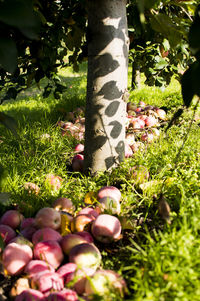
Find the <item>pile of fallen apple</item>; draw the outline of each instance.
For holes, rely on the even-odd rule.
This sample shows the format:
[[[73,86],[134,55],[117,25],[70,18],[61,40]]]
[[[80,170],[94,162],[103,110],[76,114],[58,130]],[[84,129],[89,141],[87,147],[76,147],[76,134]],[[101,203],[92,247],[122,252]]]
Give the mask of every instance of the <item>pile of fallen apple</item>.
[[[160,133],[159,127],[161,126],[166,119],[166,112],[161,108],[154,106],[145,104],[144,102],[140,101],[138,105],[131,102],[127,102],[126,127],[125,152],[125,158],[133,156],[135,152],[144,149],[145,143],[150,143],[159,137]],[[75,151],[76,153],[72,159],[72,167],[73,171],[77,171],[81,172],[83,170],[84,150],[84,145],[81,143],[84,139],[85,126],[84,109],[82,108],[78,108],[73,112],[68,112],[66,117],[68,121],[59,121],[58,125],[61,129],[62,136],[72,136],[81,142],[76,146]]]
[[[42,208],[32,217],[25,218],[19,210],[13,209],[9,209],[0,218],[1,260],[3,271],[5,277],[17,276],[17,281],[11,290],[9,298],[18,301],[22,300],[26,301],[39,300],[66,300],[70,301],[77,300],[80,296],[85,300],[92,300],[94,295],[105,296],[111,294],[112,290],[123,297],[127,290],[125,281],[116,271],[103,269],[101,252],[95,244],[103,245],[118,241],[122,236],[121,232],[122,226],[118,217],[120,210],[121,193],[119,189],[113,186],[104,186],[95,193],[91,192],[87,193],[84,200],[84,207],[76,212],[73,204],[70,199],[63,197],[58,198],[53,202],[51,207],[46,207]],[[35,187],[31,187],[36,192]]]

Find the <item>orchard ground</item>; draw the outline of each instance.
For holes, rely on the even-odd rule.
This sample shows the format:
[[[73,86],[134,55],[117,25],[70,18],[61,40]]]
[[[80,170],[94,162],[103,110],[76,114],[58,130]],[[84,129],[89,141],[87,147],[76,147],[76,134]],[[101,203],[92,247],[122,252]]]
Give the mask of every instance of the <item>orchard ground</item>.
[[[41,95],[41,91],[35,87],[19,95],[17,101],[7,101],[1,106],[0,110],[17,119],[20,139],[16,138],[0,124],[0,162],[5,170],[0,197],[0,205],[1,215],[9,208],[18,207],[26,217],[32,217],[41,208],[50,205],[60,195],[71,199],[77,211],[81,209],[85,195],[89,192],[96,191],[106,185],[113,185],[120,189],[122,195],[121,214],[131,225],[132,229],[124,230],[122,239],[114,243],[104,245],[98,244],[102,257],[102,267],[106,269],[112,269],[122,274],[127,283],[129,292],[124,300],[151,301],[178,300],[199,300],[200,292],[200,282],[199,278],[200,270],[200,204],[199,200],[200,192],[200,113],[198,108],[192,123],[194,102],[192,107],[183,114],[167,132],[165,132],[166,124],[163,125],[159,139],[145,145],[144,150],[138,152],[129,158],[116,169],[111,172],[104,172],[95,177],[85,177],[82,173],[72,172],[70,165],[74,152],[74,147],[78,142],[74,137],[62,136],[60,129],[57,125],[58,120],[67,120],[67,113],[85,104],[86,84],[86,66],[82,65],[79,73],[75,73],[70,69],[60,71],[60,80],[66,84],[68,88],[60,100],[54,99],[52,95],[45,99]],[[182,104],[181,89],[179,84],[174,78],[170,85],[163,91],[154,87],[146,87],[143,82],[142,88],[131,92],[129,100],[137,104],[142,101],[147,104],[166,108],[168,121],[174,113]],[[149,178],[138,184],[134,179],[129,177],[129,168],[140,165],[145,166],[149,173]],[[53,194],[45,184],[46,174],[54,174],[61,177],[63,181],[61,189]],[[171,209],[169,222],[159,214],[159,197],[161,192]],[[28,193],[24,186],[26,182],[36,183],[41,190],[37,195]],[[8,285],[2,293],[8,293]],[[6,282],[11,286],[12,279]],[[188,138],[184,141],[186,133]]]

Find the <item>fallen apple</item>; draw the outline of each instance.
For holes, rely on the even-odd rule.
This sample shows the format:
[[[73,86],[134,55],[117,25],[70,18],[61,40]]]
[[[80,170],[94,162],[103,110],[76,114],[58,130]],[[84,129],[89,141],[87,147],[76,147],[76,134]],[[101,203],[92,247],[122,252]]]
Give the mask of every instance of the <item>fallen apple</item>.
[[[118,200],[116,201],[120,201],[121,199],[121,193],[119,189],[117,187],[113,186],[105,186],[100,189],[99,190],[97,194],[97,196],[98,200],[104,197],[113,197],[111,198]]]
[[[60,242],[61,247],[64,253],[64,254],[68,255],[73,247],[80,244],[85,243],[87,243],[87,240],[80,236],[81,235],[75,234],[69,233],[71,234],[68,234],[62,237],[62,240]]]
[[[61,225],[61,216],[60,212],[59,212],[53,208],[49,207],[44,207],[38,211],[35,217],[35,222],[36,226],[40,228],[49,227],[55,230],[59,229]]]
[[[29,276],[27,277],[31,278],[38,274],[42,272],[55,272],[55,271],[54,267],[50,264],[43,260],[35,259],[31,260],[30,260],[28,264],[26,266],[24,270],[24,272]]]
[[[123,298],[127,290],[126,284],[124,280],[119,274],[114,271],[110,270],[103,270],[103,269],[95,272],[93,276],[89,279],[86,279],[85,288],[86,295],[96,295],[103,296],[106,301],[106,296],[110,296],[111,292],[112,292],[118,296],[120,295],[121,298]]]
[[[16,238],[16,231],[15,233],[14,229],[7,225],[0,224],[0,235],[2,238],[4,243],[7,244],[8,244],[8,242],[12,240],[15,236]]]
[[[55,192],[59,191],[62,185],[63,179],[60,177],[53,174],[48,174],[46,177],[45,181],[45,185],[47,188],[48,189],[54,193]]]
[[[88,214],[86,215],[91,215],[95,218],[99,215],[99,211],[96,207],[95,209],[90,207],[85,207],[83,208],[79,211],[78,211],[77,215]]]
[[[94,241],[94,240],[91,234],[87,231],[78,231],[80,232],[75,232],[75,234],[77,234],[83,238],[89,243],[93,243]]]
[[[26,182],[25,184],[24,182],[24,188],[29,194],[33,194],[38,195],[40,191],[40,189],[38,185],[34,183],[30,182]]]
[[[87,243],[82,243],[84,244],[80,244],[72,248],[69,254],[69,262],[75,263],[79,268],[89,268],[96,269],[100,266],[101,260],[101,254],[99,250],[95,245]]]
[[[41,241],[48,240],[54,240],[60,242],[62,238],[61,234],[57,231],[51,228],[47,227],[39,229],[33,234],[32,239],[33,244],[36,244]]]
[[[100,214],[92,224],[91,231],[95,239],[103,243],[110,243],[110,242],[119,240],[121,237],[121,226],[120,222],[118,218],[112,215],[106,214]]]
[[[34,277],[32,278],[31,283],[31,287],[40,291],[43,293],[46,293],[51,291],[52,290],[59,291],[63,289],[64,287],[64,281],[62,277],[56,272],[49,272],[47,273],[41,273],[40,275],[38,274]]]
[[[84,171],[83,170],[84,159],[84,155],[80,154],[78,154],[74,156],[72,160],[72,167],[73,171],[80,172]]]
[[[3,252],[2,258],[2,262],[3,266],[6,271],[7,274],[12,276],[21,274],[26,266],[31,259],[32,261],[33,253],[31,247],[26,244],[22,244],[14,243],[15,242],[8,244],[5,248]]]
[[[95,219],[96,218],[92,215],[88,214],[80,214],[76,216],[75,216],[72,221],[71,224],[71,231],[74,232],[85,231],[83,230],[89,231],[91,226],[91,224]]]
[[[44,301],[44,297],[43,293],[37,290],[33,289],[30,288],[30,289],[25,290],[15,298],[15,301],[37,301],[41,300]]]
[[[99,207],[101,211],[102,212],[106,211],[109,214],[120,214],[121,208],[120,202],[115,199],[114,199],[111,197],[104,197],[100,199],[99,200]]]
[[[9,294],[11,298],[14,298],[19,295],[24,291],[30,288],[29,281],[30,280],[24,277],[20,277],[22,278],[18,278],[15,282],[10,291],[10,294]]]
[[[63,276],[64,282],[66,285],[71,279],[70,274],[74,272],[77,268],[77,265],[74,263],[69,263],[71,262],[67,263],[59,267],[59,270],[58,268],[57,272],[62,278]]]
[[[77,301],[79,300],[78,296],[76,292],[70,289],[64,288],[62,291],[58,292],[53,292],[47,296],[45,300],[48,301]]]
[[[62,249],[57,241],[50,240],[52,241],[45,241],[39,242],[34,246],[33,253],[34,255],[34,259],[41,259],[52,265],[55,269],[59,267],[62,262],[64,258],[64,255]]]
[[[97,269],[87,268],[83,268],[81,269],[77,269],[72,273],[69,275],[68,280],[68,284],[70,287],[70,281],[72,284],[71,288],[75,290],[76,291],[78,295],[83,295],[85,292],[85,288],[86,280],[87,278],[93,276],[96,270]]]
[[[20,226],[20,230],[24,230],[22,229],[32,226],[34,227],[35,225],[35,218],[34,218],[28,217],[30,218],[24,218],[21,223]]]
[[[59,211],[63,211],[67,212],[71,214],[73,214],[75,210],[75,208],[71,200],[65,197],[61,197],[57,199],[53,202],[52,206],[55,210]]]
[[[9,210],[5,212],[2,216],[0,220],[0,224],[8,225],[9,226],[14,229],[18,228],[19,227],[21,223],[24,218],[24,216],[17,210]]]

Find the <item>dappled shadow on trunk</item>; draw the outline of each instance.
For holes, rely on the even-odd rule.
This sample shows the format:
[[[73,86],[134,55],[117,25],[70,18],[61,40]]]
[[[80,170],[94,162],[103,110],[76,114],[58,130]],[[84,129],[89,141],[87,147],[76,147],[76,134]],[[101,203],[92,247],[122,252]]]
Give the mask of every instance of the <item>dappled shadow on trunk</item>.
[[[124,143],[125,135],[125,105],[123,99],[123,95],[125,92],[127,83],[128,53],[127,22],[126,18],[125,1],[102,0],[96,1],[89,1],[88,32],[88,79],[87,92],[86,115],[85,150],[85,171],[90,170],[92,173],[102,169],[109,169],[120,163],[124,158],[124,151],[125,147]]]

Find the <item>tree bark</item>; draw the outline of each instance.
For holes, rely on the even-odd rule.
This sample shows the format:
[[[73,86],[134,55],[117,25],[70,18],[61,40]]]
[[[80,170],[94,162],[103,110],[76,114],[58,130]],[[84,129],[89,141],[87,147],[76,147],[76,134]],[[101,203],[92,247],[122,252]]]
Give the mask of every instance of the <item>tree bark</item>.
[[[126,0],[88,0],[88,66],[87,89],[86,112],[85,147],[84,170],[93,174],[116,167],[124,158],[125,140],[125,123],[126,105],[123,99],[123,95],[126,91],[127,87],[128,67],[128,48],[129,44],[126,13]]]

